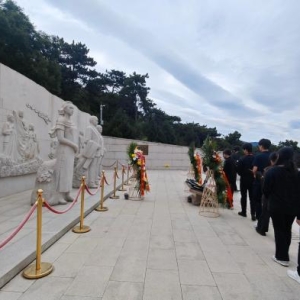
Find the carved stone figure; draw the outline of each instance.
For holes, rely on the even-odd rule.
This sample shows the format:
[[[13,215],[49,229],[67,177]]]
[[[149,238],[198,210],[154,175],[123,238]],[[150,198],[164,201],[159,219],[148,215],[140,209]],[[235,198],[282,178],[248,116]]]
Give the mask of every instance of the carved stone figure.
[[[2,130],[2,134],[4,135],[3,148],[3,152],[4,156],[10,159],[16,165],[30,162],[35,159],[38,160],[38,156],[40,151],[38,142],[37,137],[32,124],[27,125],[24,119],[22,111],[17,112],[13,110],[13,114],[7,114],[7,122],[4,123]]]
[[[95,126],[100,134],[100,157],[98,158],[97,165],[98,172],[97,175],[98,179],[100,180],[102,172],[102,162],[104,155],[106,151],[106,148],[104,146],[104,140],[102,134],[102,126],[100,125]]]
[[[17,142],[17,146],[16,148],[17,152],[12,155],[17,158],[15,161],[22,162],[26,161],[26,154],[27,144],[29,139],[29,135],[28,128],[24,120],[24,116],[22,111],[17,112],[13,110],[14,121],[16,132]]]
[[[43,162],[39,156],[39,145],[36,134],[34,130],[34,126],[31,124],[28,125],[24,120],[23,111],[18,112],[14,111],[12,113],[7,115],[7,121],[3,124],[2,131],[2,135],[4,136],[3,143],[3,153],[0,153],[0,177],[5,177],[16,176],[35,173]]]
[[[42,189],[43,191],[43,198],[52,206],[54,206],[60,204],[66,204],[67,202],[66,201],[62,199],[62,197],[61,193],[56,190],[56,182],[54,178],[55,176],[55,168],[57,161],[56,159],[52,159],[44,162],[42,164],[39,168],[37,172],[36,182],[35,183],[35,187],[32,192],[31,195],[31,205],[32,205],[36,202],[37,198],[37,193],[36,193],[38,189]]]
[[[78,144],[78,148],[79,146],[78,151],[78,157],[82,152],[82,151],[84,148],[84,134],[81,130],[79,133]]]
[[[81,176],[87,174],[87,178],[86,183],[88,187],[93,188],[97,188],[98,184],[98,174],[97,163],[99,158],[101,154],[100,149],[101,136],[98,131],[96,127],[98,123],[98,118],[95,116],[90,116],[90,125],[86,129],[84,137],[85,141],[83,150],[79,157],[78,162],[75,168],[73,183],[73,187],[79,187],[80,183]]]
[[[7,117],[7,121],[3,124],[2,131],[2,135],[4,136],[3,143],[3,152],[5,156],[11,156],[11,153],[15,152],[13,150],[16,146],[16,136],[14,123],[14,119],[12,114],[8,114]]]
[[[36,133],[35,133],[33,124],[29,124],[28,129],[28,137],[27,146],[25,152],[26,152],[25,157],[27,161],[27,159],[31,160],[38,157],[39,153],[40,153],[39,144],[37,140]]]
[[[62,106],[59,111],[59,115],[57,119],[56,124],[51,130],[49,134],[52,138],[57,137],[58,143],[56,154],[56,162],[54,166],[54,170],[55,190],[60,193],[63,199],[67,201],[73,201],[73,198],[69,195],[72,188],[72,180],[73,174],[75,153],[77,152],[78,148],[77,143],[75,143],[75,133],[76,129],[74,124],[71,120],[71,116],[73,115],[74,111],[74,106],[70,101],[66,101]],[[60,200],[59,203],[63,205],[65,201]]]
[[[54,159],[56,157],[56,153],[58,142],[56,139],[52,139],[50,143],[50,154],[49,152],[48,156],[50,159]]]

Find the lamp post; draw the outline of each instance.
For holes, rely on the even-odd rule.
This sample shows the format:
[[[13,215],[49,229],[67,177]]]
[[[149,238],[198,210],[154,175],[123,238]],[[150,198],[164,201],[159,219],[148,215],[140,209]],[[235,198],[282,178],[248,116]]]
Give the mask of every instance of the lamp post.
[[[135,121],[137,121],[138,106],[138,105],[141,100],[141,99],[138,93],[136,95],[135,112]]]
[[[100,104],[100,125],[103,125],[104,124],[103,117],[103,108],[106,106],[102,104]]]

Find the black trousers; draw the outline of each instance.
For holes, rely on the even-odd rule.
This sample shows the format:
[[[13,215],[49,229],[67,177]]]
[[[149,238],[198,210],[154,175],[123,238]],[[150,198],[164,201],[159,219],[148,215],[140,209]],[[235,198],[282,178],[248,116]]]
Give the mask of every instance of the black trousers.
[[[255,179],[253,183],[253,200],[255,204],[255,215],[257,219],[259,219],[262,212],[262,191],[261,180],[259,179]]]
[[[241,177],[240,185],[241,199],[241,205],[242,213],[245,214],[246,214],[247,210],[247,193],[248,193],[250,204],[250,209],[251,215],[255,214],[255,204],[253,200],[253,182],[251,181],[243,181]]]
[[[297,270],[299,277],[300,275],[300,244],[299,242],[298,251],[298,265]]]
[[[272,212],[270,213],[272,220],[274,229],[275,241],[275,257],[279,260],[285,261],[289,261],[289,249],[291,242],[292,232],[292,225],[296,217],[296,216],[292,215],[288,215],[283,213],[276,212]]]
[[[262,199],[262,212],[258,220],[257,226],[257,230],[262,233],[264,233],[268,232],[269,226],[270,214],[268,208],[268,200],[263,194]]]

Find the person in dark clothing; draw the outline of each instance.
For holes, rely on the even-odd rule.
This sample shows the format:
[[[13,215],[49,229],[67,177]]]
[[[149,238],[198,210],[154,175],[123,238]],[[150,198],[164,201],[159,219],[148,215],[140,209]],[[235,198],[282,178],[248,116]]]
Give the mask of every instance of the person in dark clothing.
[[[255,216],[258,220],[260,216],[262,211],[262,199],[261,201],[262,196],[261,175],[262,175],[265,168],[270,165],[270,159],[269,161],[270,151],[271,141],[267,139],[261,139],[258,144],[259,150],[261,153],[256,156],[255,157],[253,163],[253,170],[252,168],[254,178],[253,187],[253,197],[255,204]],[[255,218],[253,218],[254,220],[255,222]]]
[[[262,212],[258,220],[258,222],[256,228],[257,233],[258,233],[263,236],[266,236],[266,232],[268,232],[269,226],[270,215],[268,207],[268,199],[263,193],[262,195]],[[278,156],[277,152],[272,152],[270,155],[269,160],[270,158],[270,166],[266,167],[263,174],[262,179],[261,177],[262,182],[261,183],[263,187],[264,178],[267,171],[275,164],[278,157]]]
[[[300,284],[300,243],[299,241],[298,252],[298,262],[297,260],[298,265],[296,270],[288,270],[287,272],[288,276],[296,281]],[[299,214],[296,221],[299,226],[300,226],[300,214]]]
[[[234,160],[232,159],[231,154],[231,150],[229,149],[225,149],[223,152],[224,161],[223,170],[227,178],[229,184],[230,186],[231,192],[233,194],[236,183],[236,165]]]
[[[263,192],[268,199],[269,209],[273,224],[275,239],[275,254],[272,258],[273,260],[283,266],[289,266],[289,249],[291,241],[291,233],[292,225],[297,215],[299,215],[300,209],[300,173],[297,169],[293,160],[293,147],[283,147],[278,152],[278,158],[274,166],[268,170],[264,179]]]
[[[240,148],[239,146],[235,146],[233,149],[231,157],[233,157],[231,158],[235,161],[236,169],[238,165],[238,163],[239,161],[241,156],[240,153]],[[236,183],[236,179],[235,182],[233,193],[234,192],[239,191]]]
[[[244,156],[239,160],[237,168],[237,171],[240,176],[240,181],[241,203],[241,211],[237,213],[241,216],[246,217],[247,217],[247,193],[248,193],[250,204],[250,209],[251,215],[255,217],[255,206],[253,200],[253,183],[254,179],[252,171],[252,168],[254,157],[252,153],[252,144],[250,143],[245,143],[242,147],[244,154]]]
[[[288,270],[287,273],[288,276],[293,279],[300,284],[300,243],[299,241],[298,252],[297,269],[295,270]],[[294,154],[294,160],[297,168],[300,170],[300,153],[299,151],[295,151]],[[296,223],[300,226],[300,213],[298,213],[296,221]],[[299,229],[299,234],[300,232],[300,228]]]

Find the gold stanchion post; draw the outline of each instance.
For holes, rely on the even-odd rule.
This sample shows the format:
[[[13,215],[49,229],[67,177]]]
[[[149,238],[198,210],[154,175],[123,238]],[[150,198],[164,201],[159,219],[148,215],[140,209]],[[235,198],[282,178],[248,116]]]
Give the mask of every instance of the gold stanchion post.
[[[42,211],[43,201],[44,201],[42,196],[44,191],[40,188],[37,192],[38,196],[37,197],[37,229],[36,250],[36,264],[32,264],[25,269],[22,274],[24,278],[31,279],[36,279],[47,276],[49,274],[53,271],[53,265],[50,263],[45,262],[41,262],[41,256],[42,248],[41,250],[42,236]]]
[[[122,184],[120,189],[118,190],[121,191],[125,191],[128,189],[124,188],[124,181],[125,167],[126,166],[122,165]]]
[[[104,171],[102,171],[101,182],[101,192],[100,205],[96,208],[94,209],[97,211],[103,212],[108,210],[108,208],[103,206],[104,198],[104,189],[105,179],[105,175]]]
[[[85,176],[82,176],[81,183],[81,203],[80,220],[80,225],[75,227],[74,227],[72,231],[75,233],[85,233],[90,231],[91,229],[89,226],[83,225],[84,219],[84,196],[86,183],[85,182]]]
[[[116,186],[117,172],[117,167],[115,167],[114,170],[114,189],[112,197],[111,195],[110,198],[115,199],[119,199],[119,197],[120,196],[116,195]]]

